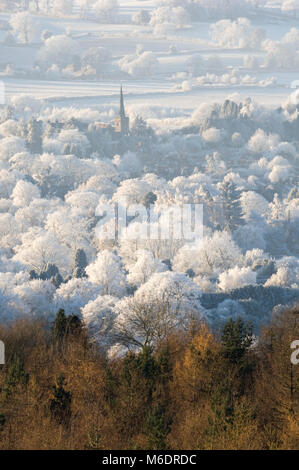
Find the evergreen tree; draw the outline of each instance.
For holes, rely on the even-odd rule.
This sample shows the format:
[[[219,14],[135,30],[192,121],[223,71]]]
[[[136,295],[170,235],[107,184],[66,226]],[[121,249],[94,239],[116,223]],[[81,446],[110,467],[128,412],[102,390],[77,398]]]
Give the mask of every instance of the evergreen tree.
[[[285,220],[286,218],[286,210],[284,202],[280,199],[278,194],[276,193],[275,192],[273,199],[273,200],[269,205],[269,207],[271,211],[271,216],[273,220]]]
[[[55,342],[61,343],[63,340],[66,334],[66,327],[67,317],[66,317],[64,309],[59,309],[56,316],[52,329],[52,336]]]
[[[147,215],[147,221],[150,222],[150,213],[151,205],[154,205],[157,199],[157,196],[152,192],[148,192],[143,198],[141,202],[146,207]]]
[[[236,230],[239,226],[244,225],[244,221],[240,199],[241,192],[237,189],[236,184],[231,181],[227,181],[222,184],[221,191],[222,195],[224,216],[226,221],[226,228],[230,231]]]
[[[224,326],[222,334],[221,345],[221,352],[223,357],[227,359],[230,363],[237,364],[242,360],[246,352],[253,342],[253,338],[252,327],[250,323],[245,324],[241,318],[239,318],[235,321],[231,318]]]
[[[0,413],[0,432],[2,431],[5,425],[6,421],[6,419],[5,415]]]
[[[56,316],[52,329],[52,337],[55,343],[61,346],[63,342],[67,337],[71,336],[79,335],[82,333],[83,329],[81,320],[77,316],[73,314],[68,316],[65,315],[64,309],[59,309]]]
[[[67,317],[66,326],[66,334],[76,336],[74,335],[79,335],[82,333],[83,329],[82,323],[80,319],[77,315],[72,314]]]
[[[53,123],[49,122],[46,125],[45,130],[43,136],[47,138],[51,138],[53,137],[55,133],[55,129]]]
[[[132,126],[131,133],[136,136],[142,138],[140,137],[144,138],[152,136],[153,132],[153,130],[149,127],[148,127],[146,122],[141,116],[137,116]]]
[[[187,269],[185,273],[189,278],[193,279],[196,275],[193,269],[192,268],[188,268],[190,269]]]
[[[156,136],[154,130],[149,126],[147,124],[144,119],[138,116],[135,120],[132,126],[131,131],[131,135],[135,144],[136,149],[143,160],[146,161],[149,152],[152,146],[156,141]]]
[[[9,367],[5,381],[4,392],[7,399],[12,393],[14,389],[19,385],[26,386],[29,380],[29,374],[25,370],[24,365],[22,361],[19,356],[15,354],[12,359],[11,363]]]
[[[231,318],[225,325],[222,333],[218,366],[214,374],[214,381],[213,388],[211,392],[210,404],[212,413],[209,420],[209,425],[207,429],[207,439],[219,441],[218,440],[234,427],[241,401],[246,391],[246,381],[252,370],[250,361],[246,354],[253,341],[252,328],[248,322],[246,325],[240,317],[234,322]]]
[[[133,381],[136,376],[140,378],[140,382],[144,384],[143,391],[144,396],[148,403],[150,403],[152,399],[153,391],[155,387],[155,383],[159,374],[159,367],[153,355],[152,347],[148,346],[144,346],[139,354],[130,353],[125,357],[124,362],[124,366],[123,377],[127,385],[127,387],[131,387]]]
[[[57,382],[53,389],[53,394],[50,400],[49,406],[52,418],[54,418],[58,424],[62,424],[63,425],[68,426],[71,416],[71,407],[72,399],[71,392],[67,391],[64,387],[65,383],[65,379],[62,374],[57,378]]]
[[[155,378],[155,377],[158,373],[158,368],[155,359],[152,354],[153,352],[151,347],[149,346],[144,346],[142,350],[139,354],[137,360],[137,366],[139,370],[140,370],[142,374],[148,381],[153,382]]]
[[[50,280],[54,285],[57,289],[63,283],[63,279],[59,271],[59,270],[55,264],[48,264],[45,270],[40,272],[39,275],[35,270],[31,270],[29,273],[30,279],[35,279]]]
[[[34,154],[41,154],[42,152],[42,122],[35,119],[31,119],[28,123],[27,130],[27,141],[30,151]]]
[[[147,208],[148,208],[156,202],[157,198],[156,194],[150,191],[150,192],[145,195],[142,200],[142,204]]]
[[[298,199],[299,197],[299,190],[297,186],[293,186],[291,190],[289,192],[287,199],[288,201],[292,201],[294,199]]]
[[[162,450],[166,449],[166,439],[169,432],[169,425],[165,417],[165,411],[163,407],[157,405],[148,415],[146,421],[146,432],[148,439],[148,444],[150,449],[155,450]]]
[[[84,250],[79,248],[76,252],[75,259],[75,264],[73,272],[73,277],[77,278],[81,278],[86,277],[86,275],[85,268],[86,268],[88,264],[86,254]]]
[[[225,101],[221,107],[221,109],[219,113],[219,117],[222,118],[227,119],[238,118],[239,116],[239,112],[242,106],[240,103],[240,106],[233,101],[229,100],[225,100]]]
[[[258,264],[254,267],[254,271],[258,272],[257,273],[257,277],[256,279],[258,284],[264,284],[272,275],[276,273],[277,269],[276,270],[275,262],[271,259],[269,260],[265,260],[262,264]]]
[[[27,134],[28,132],[27,127],[24,121],[24,119],[20,119],[18,122],[17,130],[19,137],[26,139],[27,138]]]
[[[66,143],[63,147],[63,151],[61,152],[65,155],[74,155],[79,158],[80,158],[84,155],[82,155],[82,151],[79,145],[72,143]]]
[[[57,290],[63,282],[63,279],[60,273],[58,272],[56,275],[51,278],[52,285],[53,284],[56,288]]]

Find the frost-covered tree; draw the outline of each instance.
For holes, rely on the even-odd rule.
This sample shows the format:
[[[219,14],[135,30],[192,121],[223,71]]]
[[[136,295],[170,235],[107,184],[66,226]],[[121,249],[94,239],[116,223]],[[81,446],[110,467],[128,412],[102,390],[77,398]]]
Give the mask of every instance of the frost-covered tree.
[[[73,5],[74,1],[72,0],[53,0],[52,5],[52,11],[54,15],[61,16],[68,15],[72,14],[73,9]]]
[[[183,7],[179,6],[173,7],[167,6],[159,7],[152,12],[150,23],[153,26],[155,34],[163,34],[175,31],[175,30],[184,28],[189,25],[190,19],[187,11]]]
[[[258,129],[250,139],[248,143],[248,146],[251,151],[257,153],[264,153],[268,152],[272,150],[278,145],[279,141],[279,136],[274,134],[268,134],[264,131],[262,129]]]
[[[53,233],[37,228],[33,228],[22,235],[22,243],[15,247],[16,254],[14,259],[26,265],[30,268],[35,270],[39,273],[45,270],[49,264],[54,264],[58,267],[60,272],[64,275],[68,273],[70,268],[70,253],[67,247],[60,244],[57,238]]]
[[[63,143],[62,149],[62,153],[68,155],[72,154],[80,158],[87,156],[90,144],[86,136],[81,132],[77,129],[63,129],[58,136],[58,140]]]
[[[256,278],[257,274],[247,267],[236,267],[224,272],[219,275],[219,289],[224,291],[228,291],[249,285],[253,285],[256,284]]]
[[[38,29],[38,25],[29,12],[24,11],[22,12],[14,13],[10,19],[10,24],[14,33],[19,40],[23,43],[27,44],[31,42],[35,39]]]
[[[113,200],[118,203],[122,203],[127,206],[137,204],[141,204],[143,199],[145,195],[149,193],[152,187],[145,181],[141,179],[135,178],[133,179],[127,179],[122,181],[113,196]]]
[[[136,291],[133,298],[125,298],[116,305],[116,309],[117,317],[115,321],[115,337],[117,341],[128,347],[134,347],[141,348],[145,346],[157,346],[159,342],[166,338],[169,333],[179,328],[184,328],[192,318],[202,318],[202,309],[200,303],[200,290],[188,277],[180,273],[175,273],[168,272],[164,273],[156,273],[144,284]]]
[[[60,242],[70,249],[74,256],[78,247],[83,247],[88,254],[93,254],[93,250],[91,246],[91,233],[89,229],[89,222],[88,218],[76,213],[76,211],[70,211],[67,207],[63,207],[50,213],[47,218],[45,228],[56,235]]]
[[[275,192],[273,199],[273,200],[269,205],[269,214],[270,220],[286,220],[286,208],[284,202],[280,199],[278,194],[276,193]]]
[[[7,137],[16,136],[18,132],[18,124],[16,120],[12,119],[9,119],[0,124],[0,135],[3,137]]]
[[[21,231],[24,232],[35,226],[38,227],[43,227],[46,219],[50,212],[54,212],[59,208],[61,203],[56,199],[51,200],[47,199],[39,198],[33,198],[29,204],[21,207],[15,212],[15,219]]]
[[[50,318],[53,310],[53,299],[55,291],[55,287],[52,282],[45,280],[32,280],[15,286],[13,290],[13,300],[11,301],[11,305],[20,315]]]
[[[241,263],[241,252],[239,248],[233,240],[230,234],[226,231],[221,232],[217,231],[211,236],[207,236],[190,246],[186,245],[180,249],[174,258],[173,267],[176,271],[186,272],[187,269],[192,268],[197,275],[201,274],[206,275],[214,276],[218,273],[229,269]]]
[[[96,71],[99,74],[107,70],[110,58],[110,54],[107,48],[101,47],[91,47],[84,52],[81,59],[82,65],[86,67],[93,67]]]
[[[150,21],[150,13],[146,10],[140,10],[138,11],[132,15],[132,22],[137,25],[147,25]]]
[[[38,52],[37,57],[39,61],[45,68],[49,68],[53,63],[60,67],[64,67],[74,62],[74,57],[78,54],[79,48],[77,41],[65,35],[54,35],[47,39],[44,44]]]
[[[119,6],[118,0],[96,0],[96,1],[93,6],[93,10],[95,14],[97,19],[99,22],[108,23],[113,23],[117,22]]]
[[[135,264],[129,266],[129,273],[127,277],[128,282],[133,285],[139,286],[147,282],[152,275],[157,272],[162,272],[167,270],[166,266],[163,262],[159,260],[154,258],[152,253],[145,250],[141,250],[136,253],[137,259]]]
[[[12,250],[17,243],[18,245],[20,236],[19,229],[17,222],[11,213],[5,212],[7,213],[0,213],[0,232],[1,246],[2,248]]]
[[[224,216],[226,221],[226,226],[230,231],[234,231],[240,226],[244,224],[242,208],[240,200],[241,192],[237,188],[236,184],[232,181],[227,180],[223,182],[221,186],[221,193],[222,197],[223,205]]]
[[[242,191],[240,198],[242,209],[244,216],[244,220],[249,221],[256,214],[262,217],[265,217],[269,210],[269,205],[267,200],[261,195],[254,191]]]
[[[35,154],[36,153],[42,153],[42,122],[38,121],[35,119],[31,119],[28,123],[27,134],[27,140],[30,151]]]
[[[77,279],[71,279],[67,282],[60,285],[59,289],[57,289],[54,297],[54,301],[56,306],[64,309],[67,314],[73,313],[79,316],[81,308],[82,308],[90,301],[95,300],[102,290],[102,287],[94,284],[85,278],[81,278]]]
[[[220,159],[220,156],[218,152],[215,152],[211,155],[206,155],[205,159],[206,161],[206,172],[208,173],[222,175],[225,173],[226,169],[226,165],[224,161]]]
[[[203,131],[202,136],[205,142],[212,144],[216,144],[216,143],[220,142],[222,135],[221,130],[216,128],[213,128],[213,127]]]
[[[284,257],[276,262],[277,270],[267,281],[264,286],[280,286],[297,289],[299,288],[299,262],[297,258],[293,257]]]
[[[246,48],[259,49],[263,40],[265,39],[265,34],[264,30],[258,28],[253,30],[250,20],[246,18],[239,18],[234,21],[223,19],[214,24],[211,25],[210,30],[210,34],[213,41],[224,47],[231,48]]]
[[[113,335],[112,335],[116,314],[114,309],[116,304],[119,300],[119,298],[108,295],[99,295],[95,300],[91,300],[81,309],[83,321],[87,326],[93,340],[97,341],[100,346],[106,346],[113,343]]]
[[[40,198],[40,192],[37,186],[29,182],[23,180],[19,180],[16,185],[13,191],[11,196],[13,201],[13,204],[18,207],[25,207],[29,205],[32,200],[36,198],[36,199]]]
[[[2,139],[1,141],[0,150],[0,165],[5,163],[6,162],[17,153],[24,152],[26,149],[25,143],[24,139],[18,137],[10,136],[12,137],[7,137]]]
[[[236,229],[233,234],[233,239],[243,251],[258,249],[265,250],[267,245],[266,241],[267,227],[261,218],[259,220],[258,216],[254,222],[243,225]]]
[[[149,51],[145,51],[140,54],[132,55],[126,55],[119,60],[118,64],[121,70],[136,78],[146,77],[152,75],[156,70],[158,65],[158,61],[154,53]]]
[[[122,266],[120,257],[116,254],[108,250],[104,250],[99,253],[95,261],[86,267],[86,273],[90,281],[95,284],[102,286],[104,295],[108,295],[120,296],[125,293],[126,281]]]
[[[246,55],[245,57],[244,55],[243,63],[244,67],[248,69],[258,70],[259,68],[259,62],[257,57],[252,55]]]
[[[129,177],[134,177],[139,176],[142,171],[142,165],[139,157],[134,153],[129,151],[124,154],[125,155],[120,156],[118,155],[114,156],[113,162],[116,166],[122,177],[128,178]]]
[[[199,54],[193,54],[187,61],[187,63],[188,69],[192,76],[196,77],[202,74],[203,70],[205,67],[204,61],[201,55]]]

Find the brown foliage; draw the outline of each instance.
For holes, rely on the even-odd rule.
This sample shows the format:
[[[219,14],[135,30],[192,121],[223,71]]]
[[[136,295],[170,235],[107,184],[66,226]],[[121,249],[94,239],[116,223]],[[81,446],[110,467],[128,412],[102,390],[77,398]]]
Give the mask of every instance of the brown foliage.
[[[299,339],[298,308],[287,311],[273,319],[271,324],[263,329],[257,345],[248,349],[239,361],[230,362],[223,353],[221,338],[211,332],[205,324],[192,325],[189,331],[172,333],[155,351],[147,348],[138,353],[128,353],[125,357],[109,360],[103,354],[102,349],[91,344],[83,328],[74,335],[68,335],[59,346],[53,339],[49,325],[42,321],[22,319],[9,326],[0,325],[0,337],[6,344],[6,365],[0,368],[0,449],[168,449],[298,449],[299,440],[299,366],[291,365],[291,341]],[[53,398],[53,388],[60,374],[65,378],[63,388],[71,395],[71,410],[68,425],[52,420],[49,404]]]

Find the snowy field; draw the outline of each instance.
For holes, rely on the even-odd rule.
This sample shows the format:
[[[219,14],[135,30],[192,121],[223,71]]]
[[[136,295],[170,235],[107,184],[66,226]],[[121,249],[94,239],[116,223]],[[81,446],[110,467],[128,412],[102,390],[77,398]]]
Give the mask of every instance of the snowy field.
[[[155,28],[148,24],[144,25],[132,24],[132,17],[142,10],[151,13],[159,3],[154,0],[133,1],[119,1],[120,7],[114,24],[95,22],[91,14],[87,12],[87,19],[81,19],[79,7],[74,9],[72,18],[34,15],[40,33],[46,30],[58,35],[66,34],[77,43],[80,55],[93,47],[102,47],[109,53],[111,70],[109,76],[75,77],[62,73],[57,77],[41,76],[36,73],[36,63],[41,44],[39,35],[29,44],[6,45],[0,43],[0,77],[5,84],[7,100],[14,95],[29,94],[37,98],[49,99],[58,106],[67,105],[97,107],[117,104],[120,82],[124,85],[127,103],[144,103],[145,107],[160,106],[189,112],[201,103],[220,102],[237,92],[241,97],[249,96],[261,104],[278,107],[292,91],[291,84],[299,75],[293,68],[264,67],[266,52],[261,47],[255,50],[222,44],[212,39],[210,34],[212,21],[197,21],[173,28]],[[270,41],[281,41],[291,28],[298,27],[299,21],[296,17],[284,14],[270,2],[266,8],[250,13],[251,28],[258,28],[264,30],[265,38]],[[138,60],[136,48],[152,54],[153,66],[143,71],[138,68],[138,63],[128,74],[125,67],[118,73],[118,63],[124,57],[134,56]],[[190,72],[199,55],[207,62],[216,56],[222,70],[200,68]],[[244,66],[244,56],[254,56],[260,65],[249,69]],[[1,23],[9,22],[9,13],[1,13],[0,18]],[[212,76],[198,82],[198,76],[203,77],[207,74],[217,75],[217,84]],[[0,31],[0,41],[4,38],[5,31]],[[5,70],[8,65],[14,70],[13,72]],[[53,65],[49,59],[49,67]]]
[[[125,90],[127,103],[144,103],[145,106],[158,105],[190,111],[203,102],[207,103],[224,101],[228,97],[236,93],[244,98],[251,96],[258,102],[267,106],[279,106],[289,95],[291,90],[284,86],[278,86],[273,89],[265,91],[259,87],[225,87],[217,88],[208,86],[201,90],[181,92],[173,92],[170,84],[157,81],[150,80],[141,83],[121,81]],[[7,97],[16,96],[20,94],[28,94],[41,99],[46,99],[58,106],[74,105],[79,106],[86,105],[99,108],[101,105],[118,104],[120,82],[103,82],[99,83],[91,82],[66,81],[29,80],[5,79],[5,86]]]

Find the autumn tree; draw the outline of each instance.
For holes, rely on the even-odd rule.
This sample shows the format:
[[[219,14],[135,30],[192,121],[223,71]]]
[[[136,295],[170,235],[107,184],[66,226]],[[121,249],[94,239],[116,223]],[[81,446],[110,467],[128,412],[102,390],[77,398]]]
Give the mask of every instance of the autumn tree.
[[[290,346],[293,341],[299,337],[299,312],[298,307],[286,311],[281,314],[275,315],[270,325],[264,329],[261,338],[259,348],[260,361],[257,376],[256,390],[258,411],[263,431],[264,444],[266,448],[272,449],[276,449],[281,447],[294,449],[298,448],[299,440],[299,368],[291,362],[291,355],[292,351]]]

